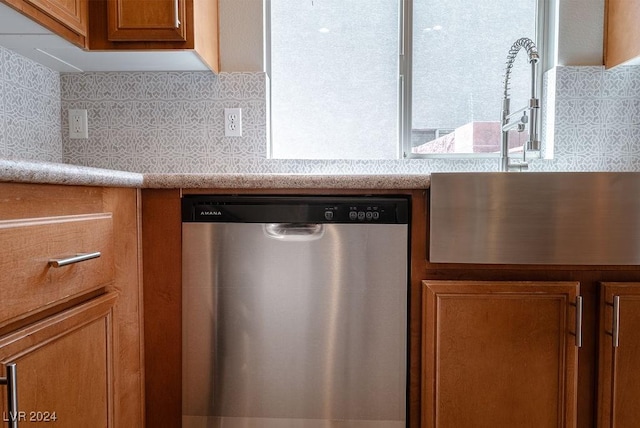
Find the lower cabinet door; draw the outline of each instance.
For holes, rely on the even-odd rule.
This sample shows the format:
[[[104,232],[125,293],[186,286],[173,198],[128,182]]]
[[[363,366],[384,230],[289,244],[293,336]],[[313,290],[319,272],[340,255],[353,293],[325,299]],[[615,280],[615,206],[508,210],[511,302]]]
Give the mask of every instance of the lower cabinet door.
[[[619,428],[640,426],[640,283],[603,283],[601,287],[600,312],[598,404],[598,427],[605,428],[612,427]]]
[[[466,281],[423,281],[423,348],[422,427],[455,428],[465,427],[484,428],[530,428],[576,427],[577,363],[580,332],[581,301],[578,282],[488,282]]]
[[[116,296],[107,294],[11,333],[0,338],[0,361],[3,366],[3,377],[7,375],[6,365],[15,364],[17,383],[17,409],[7,409],[7,386],[2,386],[2,415],[4,425],[13,418],[17,419],[20,428],[29,427],[56,426],[68,428],[93,428],[112,427],[113,403],[112,366],[113,362],[112,335],[112,311]]]

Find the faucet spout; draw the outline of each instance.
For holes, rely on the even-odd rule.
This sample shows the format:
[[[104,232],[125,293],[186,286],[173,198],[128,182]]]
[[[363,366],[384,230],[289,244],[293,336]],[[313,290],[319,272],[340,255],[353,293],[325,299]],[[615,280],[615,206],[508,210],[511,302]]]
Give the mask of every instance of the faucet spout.
[[[514,169],[522,170],[527,168],[526,156],[526,152],[533,150],[535,151],[540,150],[540,140],[538,134],[538,129],[540,102],[537,92],[538,90],[538,81],[537,64],[539,60],[539,54],[534,42],[528,38],[520,38],[511,46],[507,58],[504,82],[504,93],[502,110],[501,131],[501,171],[508,171]],[[531,96],[528,105],[514,113],[510,113],[510,97],[509,93],[511,72],[517,55],[522,48],[526,51],[531,68]],[[518,132],[524,131],[524,125],[527,121],[529,125],[529,139],[525,147],[523,147],[523,157],[522,161],[515,164],[511,163],[509,157],[509,131],[514,128],[517,128]],[[515,115],[523,113],[523,117],[513,123]],[[528,111],[530,119],[525,119]]]

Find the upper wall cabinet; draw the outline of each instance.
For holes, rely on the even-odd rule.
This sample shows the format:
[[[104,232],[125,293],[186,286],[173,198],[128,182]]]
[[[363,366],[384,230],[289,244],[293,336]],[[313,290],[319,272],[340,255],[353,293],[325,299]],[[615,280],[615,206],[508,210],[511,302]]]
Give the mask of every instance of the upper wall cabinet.
[[[605,35],[605,65],[607,69],[623,63],[627,63],[640,64],[640,27],[638,23],[640,20],[640,2],[636,1],[622,0],[606,0]]]
[[[43,26],[74,44],[82,48],[86,47],[87,25],[88,18],[87,11],[87,0],[0,0],[0,1],[27,16],[39,24]]]
[[[219,72],[218,9],[218,0],[90,0],[89,5],[89,49],[107,51],[142,50],[146,51],[167,50],[185,50],[192,51],[213,71]]]
[[[64,72],[103,71],[219,71],[218,0],[0,0],[0,45],[57,71]]]
[[[185,0],[161,0],[151,1],[129,0],[115,0],[107,2],[108,8],[108,40],[113,41],[169,41],[186,42],[187,40],[184,22],[186,13],[185,12]]]

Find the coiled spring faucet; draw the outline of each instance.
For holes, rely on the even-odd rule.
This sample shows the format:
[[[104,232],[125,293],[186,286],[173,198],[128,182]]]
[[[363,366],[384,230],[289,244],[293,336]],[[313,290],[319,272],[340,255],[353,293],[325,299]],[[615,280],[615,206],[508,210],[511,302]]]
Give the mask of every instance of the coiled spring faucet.
[[[537,64],[539,60],[538,51],[533,41],[528,38],[519,38],[511,47],[507,56],[506,69],[504,80],[504,94],[502,110],[501,131],[501,171],[525,170],[529,167],[526,158],[526,151],[540,151],[540,140],[538,134],[538,128],[540,101],[537,94],[538,88],[538,81]],[[528,105],[512,113],[510,111],[510,105],[509,88],[511,71],[516,57],[522,47],[526,50],[531,68],[531,96]],[[518,132],[524,131],[527,123],[529,124],[529,138],[523,150],[523,157],[521,161],[511,162],[509,158],[509,131],[516,128]],[[530,120],[526,114],[529,112]]]

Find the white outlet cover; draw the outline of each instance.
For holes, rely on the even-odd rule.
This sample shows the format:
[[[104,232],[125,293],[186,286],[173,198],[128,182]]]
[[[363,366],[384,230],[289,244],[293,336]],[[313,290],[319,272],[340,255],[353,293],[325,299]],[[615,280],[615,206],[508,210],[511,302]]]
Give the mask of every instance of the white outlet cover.
[[[88,139],[88,128],[87,109],[69,109],[68,113],[69,131],[69,139]]]
[[[224,108],[225,137],[242,137],[242,108]]]

